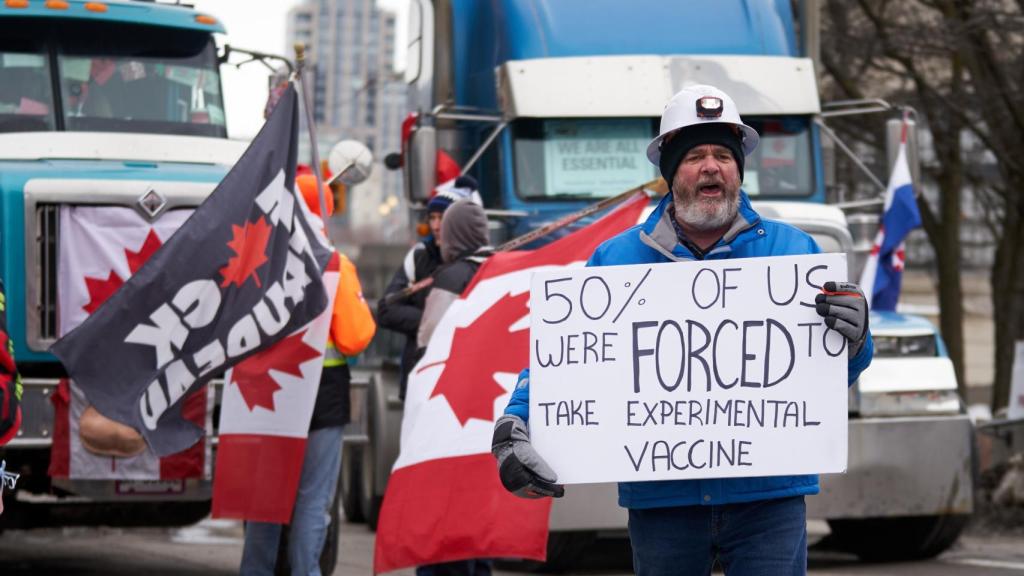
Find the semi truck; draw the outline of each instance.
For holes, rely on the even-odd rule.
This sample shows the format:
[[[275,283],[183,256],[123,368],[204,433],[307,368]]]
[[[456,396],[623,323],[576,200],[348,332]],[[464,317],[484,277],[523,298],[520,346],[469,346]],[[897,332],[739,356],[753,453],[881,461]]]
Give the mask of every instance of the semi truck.
[[[826,147],[829,138],[815,71],[818,2],[807,0],[794,9],[788,0],[725,0],[718,2],[683,2],[591,0],[413,0],[410,5],[410,29],[406,76],[409,86],[410,129],[404,142],[401,163],[410,202],[422,204],[434,186],[437,150],[450,152],[478,180],[497,243],[656,177],[642,151],[656,132],[664,103],[685,84],[711,84],[732,95],[745,121],[759,131],[762,144],[746,160],[744,188],[764,217],[786,220],[812,234],[825,251],[848,253],[851,278],[857,279],[874,236],[863,214],[849,218],[840,207],[826,204]],[[871,314],[876,353],[873,364],[849,390],[849,471],[821,477],[821,494],[808,499],[808,516],[829,521],[831,544],[867,559],[907,559],[937,555],[955,541],[973,510],[973,429],[957,391],[954,371],[937,330],[923,318],[890,312]],[[373,525],[397,451],[401,417],[397,364],[387,360],[363,363],[370,381],[360,403],[361,416],[345,444],[341,494],[347,516]],[[614,484],[573,485],[551,508],[548,563],[565,566],[599,535],[626,532],[626,511],[617,507]]]
[[[197,421],[209,431],[186,473],[164,459],[144,465],[110,457],[104,463],[110,470],[79,474],[74,467],[81,457],[92,458],[74,433],[74,420],[84,421],[71,405],[75,394],[63,367],[47,349],[68,329],[68,318],[82,316],[79,310],[62,309],[63,293],[70,285],[61,263],[66,219],[78,209],[113,209],[134,214],[119,221],[161,232],[163,242],[215,188],[249,144],[228,138],[220,69],[235,52],[264,64],[285,62],[288,74],[293,68],[285,58],[224,45],[218,50],[215,35],[226,33],[221,21],[177,0],[7,0],[0,4],[0,273],[7,288],[8,326],[24,388],[22,403],[23,421],[18,436],[0,450],[9,471],[21,474],[16,490],[4,494],[6,509],[0,520],[0,530],[73,525],[142,526],[179,526],[194,523],[210,513],[222,378],[214,379],[205,395],[195,400],[206,407]],[[147,243],[130,249],[124,269],[99,271],[85,280],[93,297],[109,296],[154,248]],[[366,176],[365,147],[344,142],[333,153],[341,162],[339,181],[355,182]],[[336,506],[321,558],[321,571],[330,574],[337,560],[339,513]],[[287,560],[283,545],[276,570],[287,573]]]
[[[156,228],[201,204],[244,150],[247,142],[228,140],[215,34],[225,32],[221,22],[186,5],[132,1],[38,1],[10,0],[0,4],[0,272],[8,289],[8,320],[16,360],[24,383],[22,427],[16,438],[1,450],[9,468],[22,474],[16,490],[5,495],[7,511],[0,519],[0,530],[60,525],[182,525],[197,521],[209,513],[211,494],[211,452],[203,454],[203,472],[194,477],[174,479],[127,477],[102,479],[77,477],[73,470],[50,474],[54,451],[70,450],[67,436],[55,442],[55,437],[68,431],[68,423],[55,420],[55,399],[67,402],[66,372],[49,350],[72,311],[60,309],[62,217],[73,207],[121,207],[135,212],[139,220]],[[206,422],[215,421],[209,409]]]

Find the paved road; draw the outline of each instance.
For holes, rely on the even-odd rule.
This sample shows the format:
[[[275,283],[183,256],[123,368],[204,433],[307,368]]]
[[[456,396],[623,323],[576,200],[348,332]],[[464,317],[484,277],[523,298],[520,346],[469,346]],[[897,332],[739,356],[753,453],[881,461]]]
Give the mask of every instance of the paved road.
[[[238,523],[208,520],[193,527],[176,530],[146,529],[74,529],[9,532],[0,535],[0,572],[3,576],[42,575],[109,575],[114,576],[227,575],[236,573],[241,550],[241,529]],[[851,557],[832,553],[812,551],[810,573],[816,576],[949,575],[1005,576],[1024,573],[1024,537],[969,534],[953,549],[932,561],[900,564],[873,565],[861,563]],[[334,576],[362,576],[371,573],[373,535],[362,526],[346,524],[343,528],[341,558]],[[604,541],[588,563],[574,575],[617,576],[630,573],[622,542]],[[521,574],[506,567],[496,573],[501,576]],[[413,570],[394,573],[401,576],[412,576]]]

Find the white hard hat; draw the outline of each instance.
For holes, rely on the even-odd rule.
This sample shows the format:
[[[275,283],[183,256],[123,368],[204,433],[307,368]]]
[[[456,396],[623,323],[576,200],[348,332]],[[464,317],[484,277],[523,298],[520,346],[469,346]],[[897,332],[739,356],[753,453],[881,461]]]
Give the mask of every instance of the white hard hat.
[[[647,148],[647,157],[655,166],[659,166],[661,154],[661,143],[668,135],[686,127],[699,124],[723,123],[735,125],[742,133],[742,147],[744,155],[749,155],[756,147],[759,141],[759,135],[754,129],[743,123],[734,102],[725,92],[708,85],[693,85],[684,88],[675,94],[666,105],[661,118],[659,135],[651,141]]]

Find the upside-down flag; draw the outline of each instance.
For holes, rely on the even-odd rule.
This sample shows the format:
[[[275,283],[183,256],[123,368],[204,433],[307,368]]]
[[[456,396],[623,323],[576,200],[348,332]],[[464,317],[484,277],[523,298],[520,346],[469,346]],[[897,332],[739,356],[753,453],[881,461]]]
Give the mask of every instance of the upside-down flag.
[[[290,86],[256,138],[212,193],[181,226],[122,286],[79,325],[51,347],[72,378],[100,414],[138,430],[156,455],[161,457],[191,447],[206,431],[182,417],[182,406],[187,395],[235,364],[285,338],[317,317],[325,309],[328,298],[321,276],[331,254],[328,244],[310,220],[294,184],[298,135],[297,94]]]
[[[528,500],[515,497],[502,487],[490,449],[494,421],[504,411],[520,370],[529,364],[529,296],[531,275],[536,271],[570,265],[582,266],[599,243],[635,223],[648,201],[645,195],[638,195],[597,221],[538,250],[497,253],[484,263],[462,295],[449,307],[433,334],[422,359],[410,374],[402,424],[400,453],[390,477],[380,513],[375,549],[374,572],[381,573],[405,567],[474,558],[508,557],[544,560],[551,500]]]
[[[905,260],[905,239],[911,230],[922,224],[913,188],[911,174],[906,153],[906,123],[904,131],[894,167],[887,186],[881,224],[869,257],[861,276],[860,285],[867,295],[870,308],[881,311],[894,311],[899,297]]]

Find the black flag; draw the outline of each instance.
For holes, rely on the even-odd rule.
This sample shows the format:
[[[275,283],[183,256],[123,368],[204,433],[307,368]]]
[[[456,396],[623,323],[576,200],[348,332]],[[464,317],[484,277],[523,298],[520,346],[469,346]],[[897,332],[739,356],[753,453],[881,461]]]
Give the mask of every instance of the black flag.
[[[322,236],[310,225],[302,199],[294,191],[297,145],[298,111],[296,90],[291,85],[284,93],[261,132],[213,192],[169,240],[121,288],[79,326],[54,344],[51,351],[62,361],[69,375],[101,414],[139,430],[157,456],[181,451],[195,443],[205,432],[180,416],[181,400],[190,392],[246,357],[269,346],[314,319],[326,307],[327,297],[320,275],[331,254]]]

